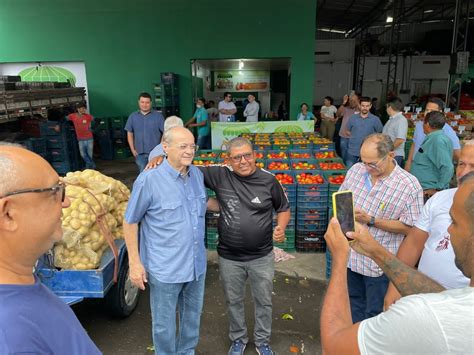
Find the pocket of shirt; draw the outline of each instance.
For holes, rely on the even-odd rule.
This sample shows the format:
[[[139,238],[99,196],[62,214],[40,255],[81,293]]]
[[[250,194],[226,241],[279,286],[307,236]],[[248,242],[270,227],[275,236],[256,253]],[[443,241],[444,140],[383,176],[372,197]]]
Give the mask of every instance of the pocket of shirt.
[[[183,213],[183,208],[184,208],[181,201],[166,201],[162,203],[163,216],[164,220],[168,222],[169,223],[177,222],[181,222],[184,218]]]
[[[198,206],[197,205],[198,216],[201,217],[205,216],[207,208],[207,200],[205,196],[199,196],[201,197],[197,197],[196,199]]]

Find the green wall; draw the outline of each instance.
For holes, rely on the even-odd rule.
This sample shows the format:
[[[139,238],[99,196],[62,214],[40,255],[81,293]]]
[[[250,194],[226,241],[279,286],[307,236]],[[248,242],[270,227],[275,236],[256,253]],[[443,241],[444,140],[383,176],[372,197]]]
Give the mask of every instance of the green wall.
[[[0,62],[85,61],[91,111],[96,116],[126,114],[136,109],[138,93],[142,91],[152,92],[152,83],[160,80],[160,72],[172,71],[180,75],[181,116],[186,119],[192,114],[191,69],[190,60],[194,58],[257,58],[288,57],[292,58],[291,89],[291,117],[297,116],[299,102],[311,102],[313,95],[314,45],[316,6],[316,0],[244,0],[231,2],[222,0],[128,0],[0,0]]]

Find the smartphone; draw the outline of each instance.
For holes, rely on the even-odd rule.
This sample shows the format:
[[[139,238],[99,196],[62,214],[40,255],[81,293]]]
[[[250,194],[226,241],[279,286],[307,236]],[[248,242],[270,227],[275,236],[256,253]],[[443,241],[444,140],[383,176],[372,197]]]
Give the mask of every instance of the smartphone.
[[[352,191],[342,191],[334,193],[333,192],[332,199],[334,215],[338,220],[342,230],[345,235],[350,231],[355,231],[355,219],[353,199],[353,195]]]

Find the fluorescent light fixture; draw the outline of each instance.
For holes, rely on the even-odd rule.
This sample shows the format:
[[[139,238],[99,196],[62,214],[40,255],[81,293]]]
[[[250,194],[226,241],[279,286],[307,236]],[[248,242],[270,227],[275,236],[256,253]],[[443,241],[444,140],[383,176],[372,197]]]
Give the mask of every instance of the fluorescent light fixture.
[[[393,21],[393,17],[391,16],[387,16],[386,21],[388,23],[392,23]]]
[[[427,9],[429,10],[425,10],[424,13],[432,13],[435,11],[432,9]]]
[[[239,63],[239,70],[243,69],[244,68],[244,64],[243,60],[240,60]]]
[[[335,33],[346,34],[346,31],[333,29],[325,28],[320,28],[318,29],[319,31]]]

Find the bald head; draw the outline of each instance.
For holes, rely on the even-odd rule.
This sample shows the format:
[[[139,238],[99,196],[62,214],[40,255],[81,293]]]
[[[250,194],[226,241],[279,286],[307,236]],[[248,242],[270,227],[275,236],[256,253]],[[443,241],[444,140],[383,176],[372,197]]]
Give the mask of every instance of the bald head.
[[[177,126],[179,127],[173,127],[167,130],[165,130],[163,137],[163,141],[168,144],[171,144],[178,139],[183,138],[185,138],[194,137],[190,130],[186,128]]]
[[[8,144],[1,143],[0,146],[0,176],[2,177],[0,180],[0,196],[17,189],[19,189],[32,186],[27,186],[30,181],[37,181],[42,174],[57,175],[48,162],[38,155],[18,145]]]

